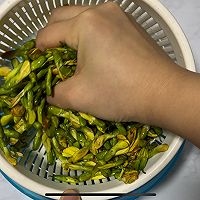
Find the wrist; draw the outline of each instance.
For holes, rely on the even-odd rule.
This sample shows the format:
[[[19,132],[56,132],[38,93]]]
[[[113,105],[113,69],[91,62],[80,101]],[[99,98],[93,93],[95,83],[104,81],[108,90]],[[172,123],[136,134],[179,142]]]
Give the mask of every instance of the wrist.
[[[156,125],[169,130],[176,134],[189,140],[198,146],[200,145],[199,136],[199,130],[200,126],[195,122],[200,116],[200,94],[199,90],[200,82],[200,75],[179,67],[177,66],[173,66],[176,68],[170,78],[166,83],[158,95],[153,94],[158,98],[154,98],[154,102],[150,108],[150,112],[148,114],[148,120],[149,124]]]
[[[191,78],[191,72],[188,71],[175,64],[170,63],[169,70],[165,72],[166,73],[162,76],[162,80],[159,80],[155,85],[152,92],[152,96],[148,106],[149,108],[147,113],[146,120],[149,124],[160,126],[167,129],[173,129],[173,127],[175,127],[179,117],[184,115],[185,106],[187,106],[188,102],[188,92]]]

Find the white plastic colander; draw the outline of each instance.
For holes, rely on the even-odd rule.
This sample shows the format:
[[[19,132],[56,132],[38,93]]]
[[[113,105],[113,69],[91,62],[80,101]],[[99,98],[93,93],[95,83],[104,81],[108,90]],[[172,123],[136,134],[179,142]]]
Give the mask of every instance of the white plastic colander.
[[[166,138],[163,138],[164,142],[169,144],[169,150],[152,158],[145,169],[147,174],[141,174],[138,180],[131,184],[125,184],[116,180],[112,177],[107,179],[93,181],[89,181],[75,185],[71,185],[66,183],[61,183],[56,181],[52,181],[51,175],[63,173],[60,163],[56,162],[54,166],[48,166],[46,161],[44,149],[42,145],[38,152],[34,152],[31,150],[31,146],[24,151],[24,157],[16,167],[11,166],[0,153],[0,169],[17,183],[29,190],[41,195],[44,196],[46,192],[62,193],[67,188],[72,188],[77,189],[81,192],[102,192],[106,193],[123,192],[129,192],[141,186],[146,183],[158,174],[170,161],[175,155],[179,149],[184,139],[165,131]],[[50,14],[52,9],[66,4],[73,5],[93,5],[107,2],[103,0],[23,0],[25,1],[15,0],[6,1],[0,6],[1,13],[0,14],[0,53],[15,48],[34,37],[36,33],[40,28],[44,27]],[[195,71],[195,66],[192,54],[188,43],[181,29],[173,17],[161,3],[157,0],[117,0],[122,9],[140,24],[165,52],[176,62],[180,65],[192,71]],[[0,57],[0,65],[8,62]],[[82,197],[83,200],[92,200],[94,197],[86,197]],[[112,197],[96,197],[94,199],[108,199]],[[76,171],[70,171],[70,175],[76,174]]]

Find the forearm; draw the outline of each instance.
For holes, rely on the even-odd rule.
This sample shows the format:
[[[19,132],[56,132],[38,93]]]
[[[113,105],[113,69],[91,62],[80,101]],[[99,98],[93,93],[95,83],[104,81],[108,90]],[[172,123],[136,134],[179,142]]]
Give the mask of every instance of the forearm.
[[[152,110],[153,115],[149,117],[150,123],[158,125],[171,131],[180,136],[189,140],[194,144],[200,148],[200,122],[199,124],[200,116],[200,92],[199,88],[200,84],[200,75],[196,73],[190,72],[184,69],[176,68],[174,77],[172,74],[170,81],[162,89],[162,91],[159,96],[154,101],[155,106]]]

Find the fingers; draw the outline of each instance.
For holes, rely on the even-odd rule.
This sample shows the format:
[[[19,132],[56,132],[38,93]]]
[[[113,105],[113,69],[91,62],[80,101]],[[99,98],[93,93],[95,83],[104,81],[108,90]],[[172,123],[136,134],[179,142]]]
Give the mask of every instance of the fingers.
[[[56,47],[60,45],[60,42],[66,43],[71,47],[75,49],[77,49],[78,43],[78,26],[76,26],[76,17],[69,20],[58,22],[50,25],[39,31],[37,35],[36,44],[37,47],[43,50],[47,48]]]
[[[62,200],[79,200],[82,199],[78,196],[63,196],[59,199]],[[70,190],[67,190],[63,193],[71,193],[75,194],[78,193],[76,190],[68,189]]]
[[[52,11],[52,14],[49,20],[48,26],[47,26],[43,29],[40,30],[37,35],[36,44],[37,47],[43,50],[47,48],[55,47],[60,45],[60,42],[66,43],[71,47],[75,49],[77,49],[78,41],[78,35],[76,31],[75,30],[76,24],[76,20],[77,20],[76,16],[90,8],[90,6],[65,6],[56,9]]]
[[[88,102],[91,102],[91,93],[88,85],[81,77],[74,75],[75,76],[71,78],[58,84],[54,89],[54,92],[53,97],[48,97],[47,101],[51,104],[58,106],[58,107],[71,109],[79,111],[81,110],[85,110],[85,106],[86,108],[88,104]]]
[[[52,11],[52,14],[49,19],[48,25],[61,21],[67,20],[72,18],[76,16],[90,8],[92,7],[90,6],[65,6],[57,8]]]
[[[78,27],[77,22],[79,18],[83,19],[80,14],[83,13],[91,8],[93,11],[94,7],[87,6],[75,6],[69,7],[65,6],[57,9],[56,8],[52,15],[50,19],[49,25],[39,31],[36,40],[36,46],[41,49],[43,50],[47,48],[56,47],[60,45],[60,42],[66,43],[71,47],[75,49],[77,49],[78,45]],[[96,6],[95,9],[100,9],[106,6],[104,5],[98,5],[100,6]],[[107,7],[110,8],[109,3],[106,3]],[[117,6],[112,4],[111,3],[112,7],[116,7]]]

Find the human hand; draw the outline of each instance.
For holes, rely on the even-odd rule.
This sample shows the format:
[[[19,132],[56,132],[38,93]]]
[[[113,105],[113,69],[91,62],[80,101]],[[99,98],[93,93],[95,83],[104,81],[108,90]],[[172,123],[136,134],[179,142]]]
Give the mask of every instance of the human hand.
[[[153,119],[157,114],[155,107],[159,110],[159,104],[163,101],[162,96],[163,91],[167,90],[169,84],[172,88],[174,81],[174,77],[178,78],[183,73],[180,73],[182,69],[174,64],[156,44],[134,23],[125,15],[117,4],[110,2],[94,7],[72,6],[62,7],[54,10],[47,27],[39,31],[37,38],[37,46],[42,49],[59,46],[59,42],[64,42],[78,51],[78,61],[76,73],[73,77],[61,83],[55,87],[54,96],[48,99],[50,103],[55,104],[64,108],[69,108],[88,113],[104,119],[118,121],[125,121],[134,120],[147,123],[154,123]]]

